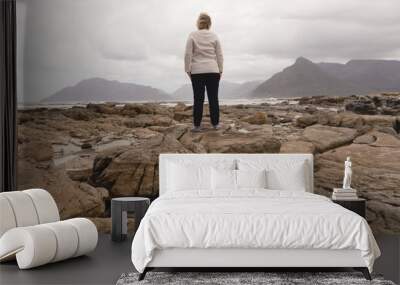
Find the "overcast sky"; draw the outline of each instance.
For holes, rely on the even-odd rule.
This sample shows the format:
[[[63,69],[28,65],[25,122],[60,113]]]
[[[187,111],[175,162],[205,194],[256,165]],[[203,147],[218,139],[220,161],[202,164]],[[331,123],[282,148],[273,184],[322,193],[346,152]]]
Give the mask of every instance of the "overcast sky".
[[[352,58],[400,59],[400,0],[282,0],[276,1],[254,0],[248,1],[236,0],[74,0],[17,0],[18,30],[19,97],[21,101],[39,101],[64,87],[73,85],[85,78],[98,77],[153,86],[171,92],[189,81],[183,71],[183,57],[185,44],[188,34],[195,29],[195,22],[199,13],[206,10],[213,19],[212,30],[217,33],[221,41],[225,57],[224,79],[235,82],[254,80],[264,80],[292,63],[299,56],[304,56],[314,61],[326,61],[345,62]]]

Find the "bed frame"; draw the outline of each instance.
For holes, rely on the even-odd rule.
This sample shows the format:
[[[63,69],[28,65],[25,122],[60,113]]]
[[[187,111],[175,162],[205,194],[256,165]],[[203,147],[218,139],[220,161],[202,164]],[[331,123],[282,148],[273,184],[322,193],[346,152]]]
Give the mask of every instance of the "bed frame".
[[[318,249],[253,249],[245,248],[241,249],[235,248],[214,249],[170,248],[155,251],[153,259],[139,276],[139,280],[143,280],[147,272],[155,268],[234,268],[243,271],[252,268],[336,268],[350,267],[362,272],[367,281],[372,279],[359,250],[340,250]],[[313,158],[312,154],[161,154],[159,160],[159,192],[162,196],[167,190],[165,186],[168,178],[167,172],[168,162],[173,161],[192,160],[208,160],[211,165],[213,160],[222,159],[232,159],[249,158],[250,156],[277,159],[304,160],[308,165],[308,170],[309,187],[306,192],[313,192]]]

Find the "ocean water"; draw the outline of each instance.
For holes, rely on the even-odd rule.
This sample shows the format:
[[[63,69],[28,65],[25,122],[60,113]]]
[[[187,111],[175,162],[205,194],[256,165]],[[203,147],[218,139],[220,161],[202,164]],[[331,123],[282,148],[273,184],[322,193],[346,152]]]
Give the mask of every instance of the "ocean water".
[[[264,98],[260,99],[259,98],[255,99],[220,99],[220,105],[241,105],[239,104],[248,105],[256,105],[266,103],[272,105],[279,104],[285,102],[289,104],[296,104],[299,102],[293,98],[288,99],[280,98]],[[48,108],[67,109],[76,106],[86,107],[86,105],[90,103],[97,104],[108,103],[104,101],[94,101],[92,102],[63,102],[51,104],[24,104],[22,103],[18,104],[18,110],[22,110],[42,108]],[[161,105],[173,107],[179,102],[183,102],[187,105],[192,105],[194,101],[184,101],[180,100],[178,101],[135,101],[113,102],[118,106],[123,106],[130,103],[158,103]],[[207,103],[207,100],[204,101]]]

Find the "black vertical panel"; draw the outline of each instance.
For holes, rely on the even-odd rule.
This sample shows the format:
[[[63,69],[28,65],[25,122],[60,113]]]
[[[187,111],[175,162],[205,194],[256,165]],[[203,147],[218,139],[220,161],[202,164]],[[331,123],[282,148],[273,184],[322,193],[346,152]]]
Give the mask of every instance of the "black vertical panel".
[[[1,154],[0,161],[0,191],[12,191],[17,189],[16,180],[16,154],[17,150],[16,139],[16,119],[17,105],[16,82],[16,4],[15,0],[0,0],[1,17],[0,22],[0,113],[1,118],[0,125],[0,146]]]

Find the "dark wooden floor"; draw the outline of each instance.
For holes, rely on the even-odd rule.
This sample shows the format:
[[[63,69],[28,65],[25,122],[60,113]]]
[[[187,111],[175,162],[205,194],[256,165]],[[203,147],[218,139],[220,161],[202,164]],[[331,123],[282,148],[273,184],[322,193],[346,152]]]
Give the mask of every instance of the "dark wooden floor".
[[[96,250],[87,256],[83,256],[27,270],[19,270],[15,262],[9,262],[0,265],[0,285],[19,284],[89,284],[115,284],[122,273],[135,271],[130,258],[131,246],[130,239],[120,243],[111,242],[110,235],[99,235],[99,241]]]
[[[115,284],[121,274],[125,272],[133,272],[134,268],[131,262],[130,253],[131,239],[118,243],[111,242],[109,235],[100,235],[98,245],[96,250],[87,256],[80,257],[28,270],[19,270],[15,262],[4,263],[0,265],[0,285],[21,284]],[[383,256],[376,261],[374,272],[383,274],[386,279],[392,280],[396,283],[400,283],[400,236],[377,236],[377,240],[381,249]]]

